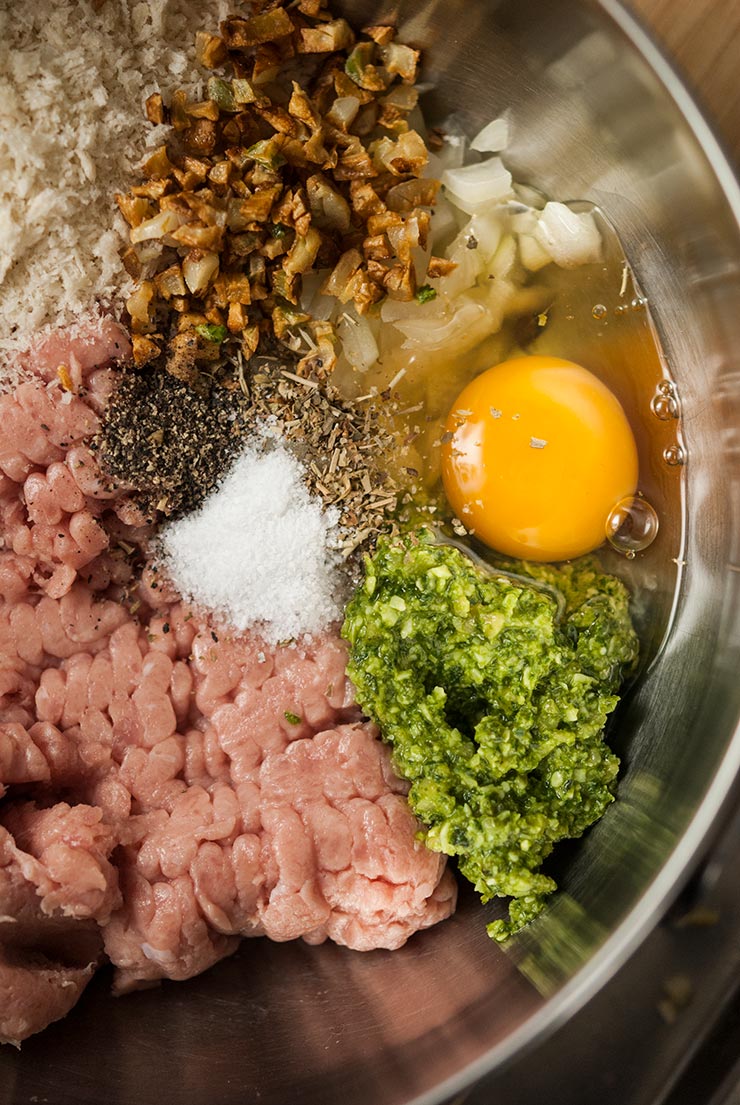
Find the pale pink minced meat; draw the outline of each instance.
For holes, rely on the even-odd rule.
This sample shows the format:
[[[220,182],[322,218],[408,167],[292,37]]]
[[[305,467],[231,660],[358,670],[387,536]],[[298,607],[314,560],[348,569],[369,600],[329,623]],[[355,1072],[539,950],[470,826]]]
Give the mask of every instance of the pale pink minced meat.
[[[243,935],[318,943],[328,938],[354,949],[398,948],[415,932],[449,916],[455,905],[455,884],[444,860],[416,841],[417,826],[374,727],[362,721],[345,669],[345,644],[331,634],[294,647],[269,648],[253,633],[231,640],[149,574],[137,582],[118,542],[141,549],[149,532],[126,487],[105,484],[89,445],[114,382],[113,362],[128,355],[127,338],[109,319],[75,334],[61,333],[46,340],[22,364],[28,377],[11,393],[0,395],[0,1019],[0,1040],[19,1041],[69,1010],[105,954],[116,967],[114,987],[121,992],[163,978],[188,979],[233,951]]]

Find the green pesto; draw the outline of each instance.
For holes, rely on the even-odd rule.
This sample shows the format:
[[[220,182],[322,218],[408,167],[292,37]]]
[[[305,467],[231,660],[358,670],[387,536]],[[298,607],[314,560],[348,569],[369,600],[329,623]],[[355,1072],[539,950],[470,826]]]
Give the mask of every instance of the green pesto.
[[[628,592],[618,579],[603,574],[597,561],[588,557],[559,567],[521,562],[507,565],[505,574],[480,567],[456,548],[436,543],[427,531],[380,541],[375,557],[366,559],[364,580],[347,607],[343,633],[350,646],[349,672],[361,705],[392,746],[395,770],[411,783],[409,802],[424,827],[423,838],[430,849],[457,857],[460,871],[472,882],[484,902],[496,896],[510,896],[509,921],[494,921],[487,930],[501,941],[537,916],[556,883],[538,870],[558,840],[580,836],[611,803],[619,762],[603,740],[604,724],[617,703],[620,683],[636,662],[639,645],[630,620]]]

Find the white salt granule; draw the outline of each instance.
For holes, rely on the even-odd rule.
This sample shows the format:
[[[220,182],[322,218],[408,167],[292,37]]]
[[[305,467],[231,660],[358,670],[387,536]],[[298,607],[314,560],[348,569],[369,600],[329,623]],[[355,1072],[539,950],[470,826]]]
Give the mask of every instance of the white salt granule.
[[[324,509],[303,484],[301,463],[281,445],[276,445],[265,452],[257,445],[245,449],[217,490],[192,514],[163,526],[160,535],[163,568],[184,598],[212,611],[240,632],[256,626],[270,644],[322,630],[341,615],[336,595],[338,556],[331,550],[332,532],[338,521],[338,512]]]

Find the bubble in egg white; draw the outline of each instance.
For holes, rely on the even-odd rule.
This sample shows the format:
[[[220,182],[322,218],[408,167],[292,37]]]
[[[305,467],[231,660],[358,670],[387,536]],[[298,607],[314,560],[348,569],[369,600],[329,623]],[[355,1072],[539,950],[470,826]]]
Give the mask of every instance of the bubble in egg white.
[[[657,536],[659,525],[657,512],[647,500],[639,496],[628,497],[618,502],[608,516],[605,529],[607,540],[614,549],[631,559],[639,552],[643,551],[651,545]]]

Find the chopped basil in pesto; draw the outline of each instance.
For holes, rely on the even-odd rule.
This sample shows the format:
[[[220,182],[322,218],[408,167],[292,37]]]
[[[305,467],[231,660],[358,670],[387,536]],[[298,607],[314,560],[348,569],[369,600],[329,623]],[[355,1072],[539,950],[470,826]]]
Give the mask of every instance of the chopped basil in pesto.
[[[638,645],[629,614],[629,594],[619,579],[603,574],[597,561],[589,557],[557,567],[519,562],[499,571],[480,568],[460,550],[436,543],[427,531],[415,535],[381,540],[374,558],[365,558],[366,577],[348,605],[343,633],[350,646],[349,671],[361,705],[392,746],[395,770],[411,783],[409,802],[425,828],[422,836],[429,848],[457,857],[460,869],[486,902],[495,896],[511,896],[508,921],[497,920],[487,927],[491,936],[501,941],[538,915],[556,883],[538,870],[558,840],[580,836],[611,803],[619,762],[603,740],[603,726],[618,702],[618,686],[637,661]]]

